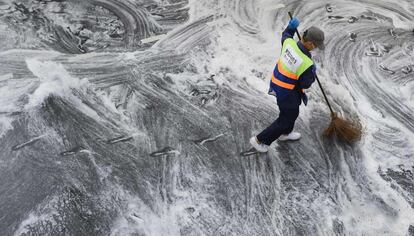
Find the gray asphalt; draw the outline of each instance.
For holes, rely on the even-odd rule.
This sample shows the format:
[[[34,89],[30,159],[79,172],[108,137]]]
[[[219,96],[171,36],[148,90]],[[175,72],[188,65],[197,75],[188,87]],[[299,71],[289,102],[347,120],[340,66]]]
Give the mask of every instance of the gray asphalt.
[[[414,34],[409,27],[414,19],[414,5],[409,1],[292,1],[162,1],[102,0],[41,2],[8,0],[0,4],[0,105],[0,235],[414,235],[414,139],[413,72]],[[266,94],[269,77],[280,46],[280,34],[288,21],[287,10],[292,10],[301,21],[300,30],[315,24],[326,31],[326,50],[315,54],[319,74],[336,111],[342,116],[361,121],[365,128],[363,139],[352,145],[322,138],[321,133],[330,121],[329,113],[316,84],[309,91],[310,105],[303,107],[295,129],[302,133],[301,141],[285,143],[276,141],[267,155],[252,152],[248,140],[277,118],[276,102]],[[160,41],[142,44],[142,39],[165,34]],[[281,3],[285,4],[284,8],[271,8]]]

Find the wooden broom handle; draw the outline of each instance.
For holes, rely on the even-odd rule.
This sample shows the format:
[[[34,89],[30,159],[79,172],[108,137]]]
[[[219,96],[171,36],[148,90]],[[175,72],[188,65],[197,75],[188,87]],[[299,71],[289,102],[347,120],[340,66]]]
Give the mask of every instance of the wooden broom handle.
[[[315,76],[319,86],[321,90],[327,104],[330,110],[331,114],[331,116],[335,116],[335,114],[326,95],[324,90],[316,73],[315,71]],[[302,40],[301,36],[297,28],[296,27],[295,31],[300,41],[301,40]],[[291,12],[289,11],[288,13],[290,17],[290,19],[293,19],[293,16]]]

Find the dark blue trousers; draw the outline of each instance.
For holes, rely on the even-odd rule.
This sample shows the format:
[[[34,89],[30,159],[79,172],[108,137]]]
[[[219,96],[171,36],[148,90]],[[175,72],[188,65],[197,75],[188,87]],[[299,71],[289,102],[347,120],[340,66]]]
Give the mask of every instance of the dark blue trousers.
[[[268,127],[260,133],[257,137],[258,141],[264,144],[269,145],[283,134],[289,134],[293,130],[295,122],[299,114],[299,106],[286,108],[279,105],[279,111],[280,109],[279,117]]]

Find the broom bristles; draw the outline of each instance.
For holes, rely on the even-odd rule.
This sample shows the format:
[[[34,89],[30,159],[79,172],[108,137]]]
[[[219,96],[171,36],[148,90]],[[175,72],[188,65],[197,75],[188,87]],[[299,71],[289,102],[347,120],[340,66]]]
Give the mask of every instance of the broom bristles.
[[[360,140],[362,135],[362,127],[360,123],[358,122],[351,122],[337,117],[335,113],[333,116],[332,114],[332,119],[330,124],[328,128],[324,131],[323,135],[326,137],[330,137],[335,136],[339,139],[350,143]]]

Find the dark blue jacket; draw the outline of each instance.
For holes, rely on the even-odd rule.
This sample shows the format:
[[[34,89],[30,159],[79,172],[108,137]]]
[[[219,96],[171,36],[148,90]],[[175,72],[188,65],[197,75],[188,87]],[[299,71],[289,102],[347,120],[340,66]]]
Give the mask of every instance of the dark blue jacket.
[[[299,77],[298,84],[294,90],[286,97],[282,99],[277,98],[277,102],[279,106],[287,108],[295,108],[300,106],[302,98],[306,106],[307,99],[306,95],[301,92],[301,89],[308,89],[312,84],[315,80],[316,76],[315,73],[316,69],[315,64],[309,68]],[[287,38],[293,38],[295,31],[295,29],[286,28],[282,35],[282,45]],[[300,41],[297,43],[302,52],[310,58],[312,57],[309,51],[305,47]],[[269,94],[277,96],[270,86]]]

